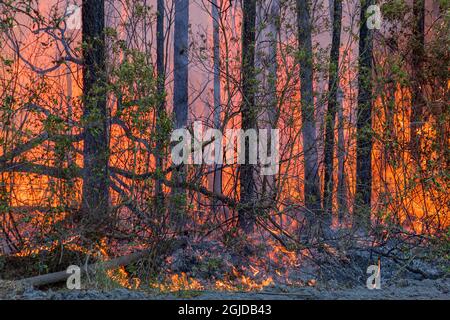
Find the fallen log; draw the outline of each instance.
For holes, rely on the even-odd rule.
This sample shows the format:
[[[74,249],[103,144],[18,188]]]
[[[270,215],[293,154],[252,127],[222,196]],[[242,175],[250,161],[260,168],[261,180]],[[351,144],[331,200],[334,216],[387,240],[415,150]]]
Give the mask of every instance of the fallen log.
[[[138,260],[143,257],[151,251],[150,248],[142,251],[137,252],[124,256],[123,256],[106,261],[99,262],[86,266],[80,267],[81,274],[84,274],[94,272],[97,270],[107,270],[116,268],[121,266],[125,266]],[[36,287],[61,282],[66,280],[71,275],[65,271],[56,272],[23,279],[17,281],[24,285]]]

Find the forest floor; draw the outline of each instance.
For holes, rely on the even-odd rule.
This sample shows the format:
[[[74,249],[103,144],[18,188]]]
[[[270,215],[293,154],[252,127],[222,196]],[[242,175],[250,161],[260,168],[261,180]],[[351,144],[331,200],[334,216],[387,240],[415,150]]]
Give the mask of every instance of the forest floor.
[[[382,286],[379,290],[370,290],[363,286],[342,289],[336,288],[328,288],[324,286],[309,287],[279,286],[275,285],[258,292],[237,292],[215,291],[181,291],[174,293],[161,293],[145,291],[122,289],[114,289],[109,291],[89,290],[50,290],[44,291],[28,288],[22,291],[0,291],[0,299],[51,300],[153,300],[180,299],[211,300],[325,300],[357,300],[390,299],[431,299],[450,300],[450,277],[441,279],[411,280],[401,280],[394,284]]]
[[[176,299],[221,300],[322,300],[349,299],[353,300],[392,299],[441,299],[450,300],[450,265],[449,254],[446,250],[439,254],[425,255],[421,251],[400,249],[392,244],[383,248],[363,248],[345,250],[345,254],[331,250],[311,251],[311,259],[303,259],[300,264],[284,269],[290,262],[280,258],[277,263],[260,265],[259,271],[252,275],[252,266],[226,252],[223,248],[214,243],[196,245],[174,251],[168,260],[160,264],[160,270],[164,270],[160,277],[147,285],[141,282],[140,290],[130,290],[122,287],[101,272],[88,279],[81,278],[83,290],[67,290],[64,283],[54,284],[44,288],[37,289],[14,280],[23,279],[21,265],[30,266],[33,260],[6,260],[0,271],[0,299],[53,300],[124,300],[128,299],[151,300]],[[366,287],[368,265],[379,266],[381,274],[381,288],[371,290]],[[248,280],[253,284],[260,284],[269,277],[271,281],[262,286],[263,290],[245,291]],[[190,290],[170,291],[174,289],[166,284],[168,279],[172,279],[172,284],[178,284],[177,290],[182,289],[194,279],[197,286],[189,286]],[[138,263],[127,267],[126,271],[130,274],[132,270],[147,269],[148,265]],[[220,291],[216,281],[220,279],[229,291]],[[180,280],[181,274],[187,277]],[[28,276],[34,275],[33,271]]]

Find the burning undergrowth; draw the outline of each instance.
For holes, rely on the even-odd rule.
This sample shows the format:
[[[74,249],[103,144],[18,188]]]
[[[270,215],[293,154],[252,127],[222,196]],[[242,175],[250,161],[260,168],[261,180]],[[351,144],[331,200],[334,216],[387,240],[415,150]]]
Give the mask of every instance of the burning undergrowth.
[[[432,245],[432,241],[418,237],[407,240],[403,237],[379,241],[369,237],[357,240],[343,237],[338,240],[300,244],[283,244],[273,237],[236,239],[233,243],[210,239],[195,240],[186,238],[174,240],[158,241],[156,247],[144,248],[146,254],[131,263],[122,264],[108,269],[98,268],[83,276],[82,289],[107,291],[122,288],[160,293],[193,292],[286,292],[295,288],[308,288],[334,290],[345,288],[365,287],[367,278],[367,268],[371,265],[378,265],[381,271],[383,284],[396,285],[405,281],[420,281],[426,279],[444,279],[449,276],[450,266],[450,250],[433,251],[433,248],[443,248],[442,244]],[[7,280],[17,280],[27,277],[65,270],[68,265],[80,265],[112,260],[119,256],[126,256],[139,249],[121,247],[105,240],[95,249],[87,250],[73,242],[25,251],[14,255],[0,257],[0,278]],[[64,282],[45,287],[58,290],[65,289]]]
[[[310,247],[289,249],[270,238],[261,245],[247,245],[243,251],[237,252],[218,241],[205,241],[197,243],[190,243],[176,250],[161,261],[158,275],[154,277],[150,284],[151,288],[164,292],[191,291],[260,291],[283,290],[283,288],[303,287],[332,288],[352,288],[366,285],[368,265],[377,265],[382,271],[382,281],[386,284],[396,284],[406,280],[416,280],[445,278],[449,276],[450,265],[448,257],[431,252],[427,247],[421,246],[416,243],[392,240],[379,244],[361,245],[344,248],[335,243],[331,245],[324,243]]]
[[[157,277],[156,281],[152,286],[163,291],[196,290],[245,291],[260,290],[275,283],[274,274],[270,269],[270,265],[266,265],[262,259],[256,255],[248,256],[245,263],[242,256],[237,255],[218,242],[212,241],[197,244],[191,244],[181,249],[176,250],[173,254],[167,257],[162,264],[163,273]]]

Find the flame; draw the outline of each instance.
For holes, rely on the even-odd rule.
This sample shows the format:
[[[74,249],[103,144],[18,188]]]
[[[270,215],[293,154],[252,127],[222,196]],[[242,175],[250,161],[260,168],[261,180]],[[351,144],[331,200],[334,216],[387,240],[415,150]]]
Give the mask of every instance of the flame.
[[[106,271],[107,276],[116,283],[123,287],[130,289],[137,289],[139,288],[141,283],[140,279],[135,277],[131,278],[130,277],[129,273],[127,272],[123,266],[119,267],[119,268]]]
[[[63,241],[57,240],[54,241],[50,244],[43,245],[37,246],[25,246],[22,250],[18,252],[13,254],[13,256],[21,257],[25,257],[29,256],[36,255],[43,251],[52,251],[58,248],[58,247],[62,247],[68,250],[81,252],[87,254],[93,254],[89,250],[73,242],[78,238],[76,237],[72,237]],[[26,243],[32,243],[31,241]]]
[[[187,290],[199,291],[204,289],[203,285],[197,280],[191,277],[188,277],[186,273],[182,272],[181,274],[175,274],[171,275],[165,283],[155,283],[151,285],[154,288],[156,288],[162,291],[174,292],[179,291],[189,291]]]
[[[316,285],[317,283],[318,282],[314,279],[310,279],[307,284],[312,287]]]
[[[431,174],[424,179],[434,179],[442,186],[442,190],[417,183],[419,179],[414,177],[418,167],[427,168],[427,162],[437,161],[442,154],[436,151],[428,152],[418,165],[409,166],[412,160],[408,151],[402,150],[402,160],[407,169],[389,164],[389,159],[383,159],[382,140],[376,142],[374,147],[373,190],[373,203],[380,204],[398,217],[400,223],[418,233],[429,232],[425,225],[432,224],[431,231],[450,226],[450,216],[448,212],[448,183],[442,178],[436,178]],[[204,290],[209,288],[231,291],[247,291],[260,290],[274,283],[272,276],[266,274],[265,260],[252,260],[248,267],[241,267],[240,271],[235,267],[221,279],[214,279],[208,284],[183,272],[179,274],[169,274],[162,283],[151,285],[163,291]],[[11,173],[0,182],[6,186],[12,185],[5,193],[13,195],[10,200],[10,206],[25,206],[42,205],[57,207],[63,202],[79,204],[81,181],[76,179],[71,198],[60,200],[53,189],[58,182],[53,178],[21,173]],[[69,75],[63,78],[64,69],[50,74],[61,82],[61,86],[53,86],[41,94],[41,101],[52,112],[78,122],[81,117],[81,75],[79,68],[68,64]],[[42,251],[53,251],[60,247],[105,259],[109,258],[109,250],[107,239],[103,239],[98,247],[88,249],[76,244],[77,237],[53,241],[44,245],[35,245],[32,236],[23,236],[25,246],[15,256],[23,257],[38,254]],[[392,117],[392,130],[399,145],[406,145],[410,138],[409,126],[411,103],[411,91],[399,86],[393,89],[395,104]],[[304,173],[300,167],[287,160],[280,169],[280,177],[287,177],[280,193],[280,212],[294,204],[303,202],[303,185],[298,177]],[[271,248],[266,258],[277,265],[271,274],[291,284],[290,271],[300,266],[300,256],[311,255],[308,251],[297,252],[269,242]],[[133,153],[123,150],[140,149],[126,139],[125,130],[117,125],[111,125],[111,165],[125,170],[131,164],[126,161]],[[345,144],[350,143],[355,136],[355,128],[350,119],[355,106],[352,102],[355,98],[351,88],[355,76],[353,68],[347,68],[340,81],[345,94],[343,105],[344,118],[349,121],[349,128],[344,128]],[[292,138],[292,131],[301,131],[301,113],[298,107],[299,97],[297,88],[294,94],[283,102],[279,109],[291,116],[288,120],[280,120],[280,130],[287,132],[286,137]],[[25,234],[31,234],[30,229],[37,226],[41,234],[67,217],[67,211],[46,213],[32,212],[31,218],[20,231]],[[37,60],[38,66],[44,68],[51,64],[51,56],[39,55],[38,35],[25,34],[22,40],[24,49],[22,53],[28,60]],[[105,273],[110,279],[126,288],[138,288],[141,284],[139,279],[131,276],[123,266]],[[436,122],[432,118],[423,124],[417,133],[421,138],[421,147],[424,151],[432,142],[440,140]],[[354,175],[350,173],[354,171],[355,146],[349,145],[346,158],[347,181],[349,190],[347,196],[351,198],[356,184]],[[227,195],[239,192],[239,184],[234,184],[236,168],[229,166],[223,170],[223,192]],[[37,145],[32,151],[22,155],[24,160],[38,164],[54,164],[48,158],[46,148]],[[380,97],[375,104],[374,131],[381,136],[389,116],[383,112],[383,102]],[[143,151],[137,151],[132,166],[135,173],[147,172],[148,164],[154,165],[154,160]],[[28,119],[26,129],[32,137],[45,129],[41,116],[27,113]],[[288,231],[297,229],[299,223],[286,213],[273,218]],[[27,95],[35,86],[36,77],[24,72],[19,79]],[[288,155],[303,153],[300,140],[295,140]],[[195,224],[201,225],[206,222],[208,214],[198,214],[191,217]],[[351,52],[341,48],[343,64],[351,66]],[[280,74],[278,88],[281,93],[286,85],[286,74]],[[61,106],[53,103],[54,97],[66,92],[69,97],[60,101]],[[78,154],[71,160],[79,166],[83,165],[82,156]],[[147,124],[155,116],[149,112],[141,117]],[[237,127],[239,120],[238,116],[228,122],[230,128]],[[288,55],[287,65],[294,67],[296,62]],[[387,204],[379,195],[383,193],[390,195]],[[134,136],[145,136],[135,128],[131,128]],[[75,108],[69,117],[65,104]],[[339,254],[333,247],[325,247],[333,255]],[[9,148],[1,145],[0,154],[5,154]],[[317,281],[311,278],[306,285],[315,286]],[[268,227],[273,234],[281,235],[281,231]],[[17,66],[25,70],[24,62],[16,61]],[[82,141],[74,144],[78,150],[82,150]],[[25,115],[15,110],[18,120]],[[137,110],[130,107],[128,112],[138,114]],[[28,137],[18,142],[13,145],[29,141]],[[53,45],[46,47],[48,51],[56,49]],[[280,65],[286,65],[280,54]],[[201,184],[207,185],[207,176]],[[134,182],[129,179],[124,179],[125,183]],[[226,55],[234,53],[232,48]],[[450,90],[450,79],[446,86]],[[112,114],[117,113],[113,105]],[[54,147],[52,142],[46,147]],[[375,164],[381,164],[378,169]]]
[[[159,283],[155,283],[151,284],[151,287],[158,289],[164,292],[191,291],[203,291],[209,289],[223,291],[258,291],[274,283],[273,278],[270,276],[260,280],[256,280],[239,272],[235,267],[233,267],[231,273],[225,275],[224,279],[218,280],[211,283],[203,283],[196,279],[187,275],[185,272],[178,274],[173,274],[167,277],[165,282]],[[253,267],[255,277],[261,272]]]
[[[217,280],[215,283],[214,288],[218,290],[225,291],[258,291],[264,289],[264,288],[273,284],[273,280],[271,276],[259,282],[251,279],[252,278],[242,275],[238,279],[234,281],[228,280]]]
[[[256,291],[261,290],[266,287],[274,283],[271,276],[264,278],[266,279],[258,280],[253,279],[249,276],[247,276],[238,271],[233,265],[231,275],[227,275],[224,280],[217,280],[214,285],[214,288],[218,290],[237,291]],[[254,266],[250,265],[249,267],[254,277],[262,272]]]

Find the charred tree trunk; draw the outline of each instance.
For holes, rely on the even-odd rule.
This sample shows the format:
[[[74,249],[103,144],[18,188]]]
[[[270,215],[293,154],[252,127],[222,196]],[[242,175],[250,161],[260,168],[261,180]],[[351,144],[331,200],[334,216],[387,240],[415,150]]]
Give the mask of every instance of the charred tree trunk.
[[[189,1],[175,0],[175,12],[174,35],[174,93],[173,102],[175,118],[175,124],[176,128],[182,128],[187,125],[188,111],[188,53],[189,45],[188,41],[189,27]]]
[[[242,1],[243,10],[242,39],[242,60],[241,75],[242,95],[241,118],[243,131],[256,128],[256,121],[257,113],[255,109],[255,70],[254,66],[255,54],[255,31],[256,9],[256,0]],[[249,139],[241,142],[245,145],[245,163],[241,165],[239,170],[240,186],[240,206],[238,214],[239,225],[242,230],[249,233],[253,230],[255,218],[252,204],[255,202],[255,183],[254,179],[255,165],[249,163],[250,156],[249,155],[250,150]]]
[[[338,139],[337,146],[338,168],[337,179],[338,177],[337,190],[338,216],[338,220],[340,224],[344,223],[345,216],[348,212],[347,202],[346,183],[345,163],[346,151],[345,143],[344,126],[345,124],[343,110],[343,92],[338,88],[337,104],[338,110],[337,109],[338,121]]]
[[[175,124],[176,129],[182,128],[187,126],[188,110],[188,72],[189,58],[188,54],[189,44],[189,1],[181,0],[175,0],[174,37],[174,80],[173,103],[173,108]],[[185,225],[186,219],[185,205],[186,201],[186,192],[181,188],[175,187],[172,193],[174,197],[172,213],[173,215],[171,220],[179,231]],[[186,181],[186,166],[182,166],[173,171],[173,178],[176,183],[181,184]]]
[[[330,56],[329,75],[328,89],[329,93],[325,123],[326,121],[324,153],[324,183],[323,206],[325,218],[324,224],[328,229],[331,225],[332,217],[333,188],[334,186],[333,168],[334,156],[333,158],[334,151],[335,121],[337,108],[339,107],[337,99],[339,86],[339,55],[341,31],[342,9],[342,0],[334,0],[333,17],[333,21],[332,40]]]
[[[318,156],[316,130],[316,125],[314,111],[313,74],[312,27],[310,17],[309,1],[301,0],[297,0],[297,13],[298,35],[300,74],[300,82],[302,117],[302,129],[304,162],[304,197],[305,205],[308,211],[306,215],[310,227],[320,222],[316,219],[320,216],[321,208],[321,194],[318,167]]]
[[[372,48],[372,32],[367,26],[367,10],[369,6],[373,4],[373,0],[364,0],[361,6],[360,19],[359,50],[358,92],[357,105],[357,128],[356,173],[356,189],[354,209],[354,230],[367,231],[370,226],[371,215],[372,165],[371,161],[372,147]]]
[[[412,158],[420,165],[420,139],[419,132],[422,126],[423,111],[425,106],[425,101],[422,90],[423,78],[423,65],[424,53],[425,31],[425,0],[414,0],[413,7],[413,29],[411,66],[412,74],[412,85],[411,108],[410,126],[411,138],[411,152]]]
[[[84,0],[82,10],[82,36],[84,44],[83,53],[84,66],[83,71],[83,83],[84,105],[83,117],[84,129],[84,148],[83,152],[84,162],[82,197],[82,210],[84,215],[83,219],[89,238],[96,239],[100,234],[108,215],[109,191],[108,163],[109,159],[108,132],[106,92],[106,59],[104,30],[105,26],[104,0]]]
[[[157,47],[157,55],[156,59],[158,82],[157,84],[158,98],[159,99],[156,110],[156,132],[157,136],[156,140],[155,161],[157,170],[163,170],[163,142],[165,137],[161,131],[161,122],[163,117],[165,117],[165,73],[164,50],[165,37],[164,30],[165,4],[165,0],[158,0],[157,3]],[[164,204],[164,195],[162,187],[162,179],[156,179],[155,184],[155,207],[157,211],[161,211]]]

